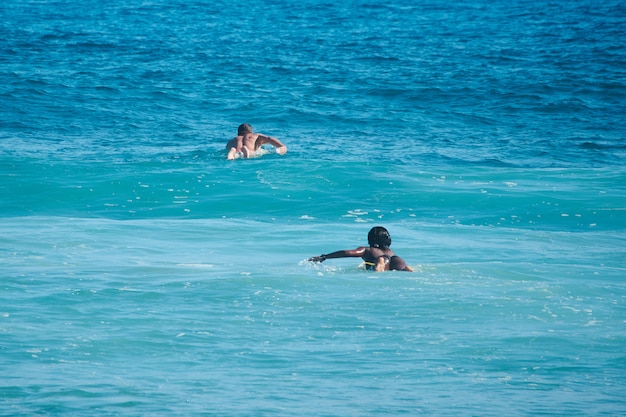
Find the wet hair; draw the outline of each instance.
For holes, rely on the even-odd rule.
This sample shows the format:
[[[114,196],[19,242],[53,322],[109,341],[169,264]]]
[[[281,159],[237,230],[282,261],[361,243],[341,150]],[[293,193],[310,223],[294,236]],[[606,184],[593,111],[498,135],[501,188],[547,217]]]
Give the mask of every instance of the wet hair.
[[[388,231],[384,228],[379,226],[378,227],[374,227],[369,231],[368,236],[368,242],[370,246],[384,250],[389,249],[391,242],[391,238]]]
[[[238,135],[240,136],[244,135],[248,133],[253,133],[253,130],[251,125],[247,124],[241,124],[238,128]]]

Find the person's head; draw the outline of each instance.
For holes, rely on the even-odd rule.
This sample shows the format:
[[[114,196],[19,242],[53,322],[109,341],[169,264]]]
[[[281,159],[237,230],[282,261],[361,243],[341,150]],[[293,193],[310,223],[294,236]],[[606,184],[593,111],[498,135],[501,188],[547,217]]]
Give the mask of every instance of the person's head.
[[[238,128],[238,135],[241,136],[242,136],[249,133],[253,133],[253,130],[251,125],[247,124],[241,124]]]
[[[384,228],[379,226],[378,227],[374,227],[369,231],[368,236],[368,242],[371,247],[373,247],[385,250],[390,248],[391,242],[391,238],[388,231]]]

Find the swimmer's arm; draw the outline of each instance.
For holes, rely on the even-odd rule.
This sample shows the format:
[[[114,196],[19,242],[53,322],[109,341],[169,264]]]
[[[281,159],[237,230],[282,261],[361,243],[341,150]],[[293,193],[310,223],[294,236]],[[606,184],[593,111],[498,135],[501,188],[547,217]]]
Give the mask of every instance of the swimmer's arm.
[[[328,259],[340,258],[351,257],[362,257],[365,252],[366,248],[364,247],[360,247],[353,250],[341,250],[337,251],[327,254],[322,254],[322,255],[310,258],[309,261],[314,262],[322,262]]]
[[[260,133],[257,139],[257,148],[263,145],[264,144],[269,144],[275,147],[276,148],[276,152],[280,154],[285,154],[287,151],[287,147],[281,142],[277,139],[273,137],[264,135]]]

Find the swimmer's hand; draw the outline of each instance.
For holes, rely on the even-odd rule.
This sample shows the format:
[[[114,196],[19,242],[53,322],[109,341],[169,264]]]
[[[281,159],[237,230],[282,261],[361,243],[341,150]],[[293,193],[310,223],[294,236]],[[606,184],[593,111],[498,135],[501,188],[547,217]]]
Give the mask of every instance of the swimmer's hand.
[[[287,151],[287,147],[285,146],[279,146],[281,147],[277,147],[275,151],[277,154],[284,155]]]
[[[313,262],[320,263],[326,260],[327,259],[325,255],[323,253],[321,256],[317,256],[309,258],[308,260],[309,262]]]

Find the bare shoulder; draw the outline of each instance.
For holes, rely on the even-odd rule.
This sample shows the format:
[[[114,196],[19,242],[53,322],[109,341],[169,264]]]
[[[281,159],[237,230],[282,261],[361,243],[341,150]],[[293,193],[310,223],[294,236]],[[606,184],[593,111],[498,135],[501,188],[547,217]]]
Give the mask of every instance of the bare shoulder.
[[[382,255],[383,254],[381,250],[377,248],[369,247],[362,247],[358,248],[360,249],[366,254],[374,258],[375,258]]]
[[[353,251],[361,256],[368,253],[371,247],[361,246],[353,250]]]
[[[235,137],[233,138],[227,142],[226,147],[228,149],[232,147],[236,146],[236,145],[238,141],[239,137]]]

